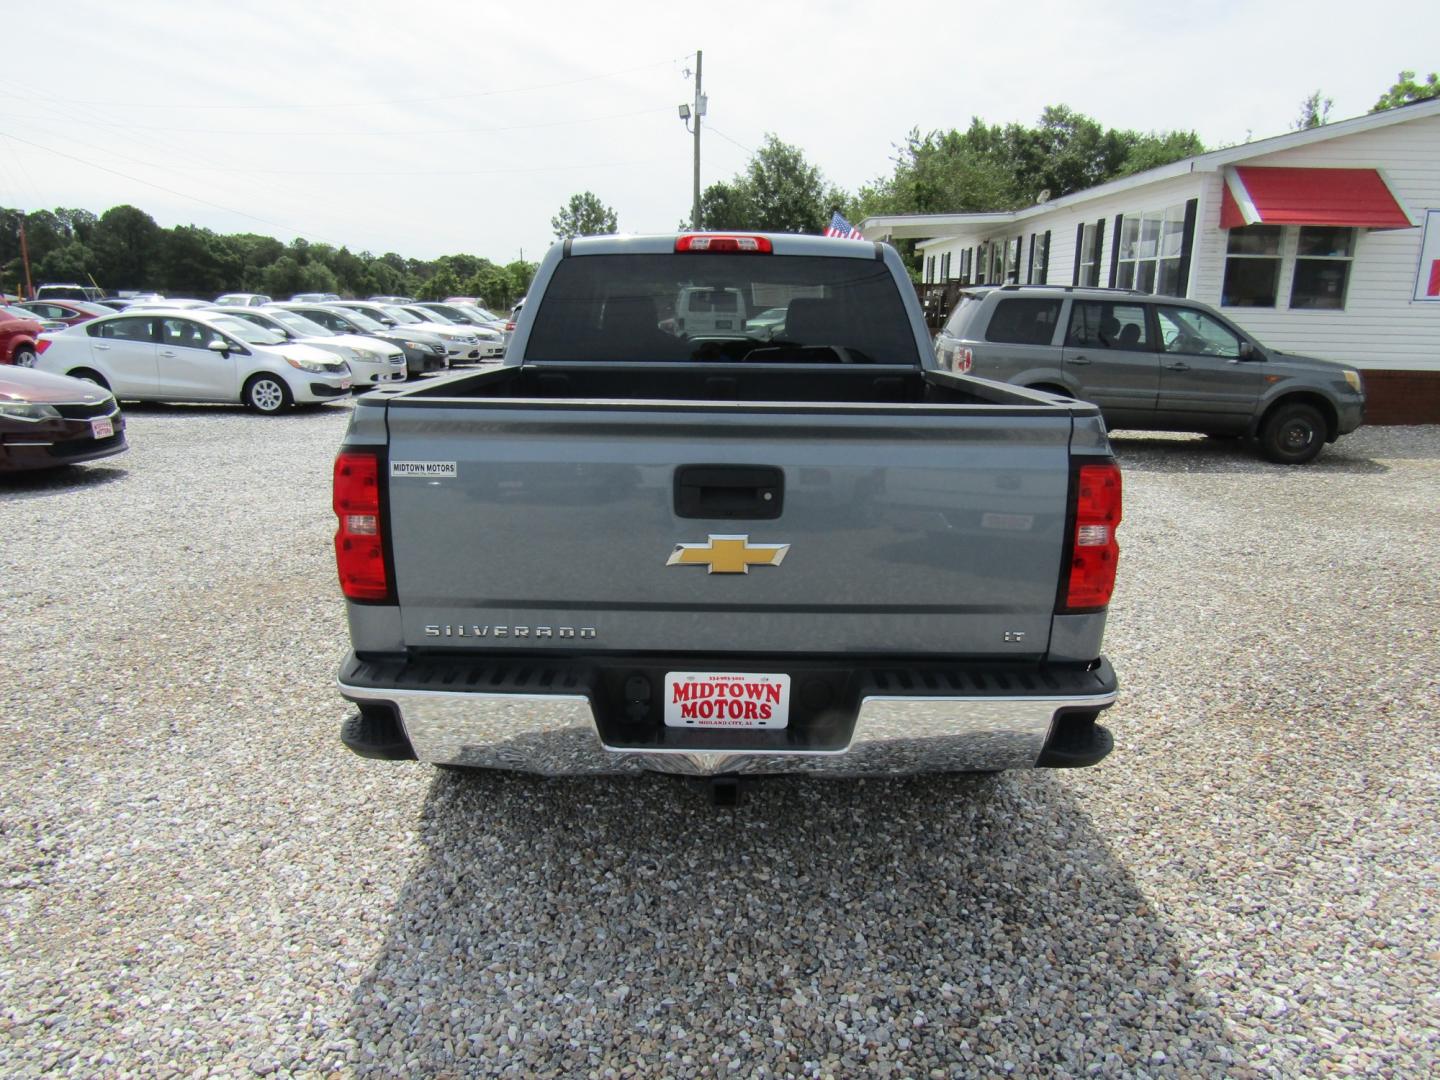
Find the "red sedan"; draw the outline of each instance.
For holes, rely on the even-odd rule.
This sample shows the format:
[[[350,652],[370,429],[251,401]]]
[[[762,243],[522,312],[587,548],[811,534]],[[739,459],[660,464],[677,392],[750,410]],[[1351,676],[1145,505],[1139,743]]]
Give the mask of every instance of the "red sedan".
[[[38,319],[62,322],[69,326],[105,315],[114,314],[113,310],[105,306],[84,301],[72,300],[50,300],[21,301],[13,306],[33,313]]]
[[[12,364],[28,367],[33,365],[38,352],[36,340],[43,328],[40,322],[20,309],[12,307],[0,307],[0,364]]]
[[[127,449],[124,419],[112,394],[89,382],[15,366],[0,369],[0,473],[54,468],[118,454]]]

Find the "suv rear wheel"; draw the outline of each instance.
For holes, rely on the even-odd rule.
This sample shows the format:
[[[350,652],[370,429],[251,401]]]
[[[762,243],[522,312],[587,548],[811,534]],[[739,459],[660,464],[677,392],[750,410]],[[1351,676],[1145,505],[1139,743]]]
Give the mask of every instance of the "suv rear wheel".
[[[1294,465],[1304,464],[1314,459],[1323,448],[1328,434],[1326,422],[1320,412],[1312,406],[1301,402],[1283,404],[1274,409],[1263,423],[1259,436],[1259,443],[1262,454],[1272,462]]]

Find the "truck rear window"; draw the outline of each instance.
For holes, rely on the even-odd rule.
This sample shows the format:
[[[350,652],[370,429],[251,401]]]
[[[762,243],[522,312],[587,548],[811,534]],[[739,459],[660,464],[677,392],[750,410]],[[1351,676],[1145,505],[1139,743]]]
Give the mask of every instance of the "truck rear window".
[[[561,261],[539,302],[525,355],[525,361],[750,362],[920,364],[913,328],[894,279],[883,263],[851,258],[699,253],[668,254],[575,256]]]

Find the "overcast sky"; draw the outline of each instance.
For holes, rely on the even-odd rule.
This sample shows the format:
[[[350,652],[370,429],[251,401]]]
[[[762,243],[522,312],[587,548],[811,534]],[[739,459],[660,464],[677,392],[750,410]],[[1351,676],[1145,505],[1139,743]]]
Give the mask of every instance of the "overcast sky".
[[[362,3],[180,2],[67,0],[63,5],[26,4],[4,13],[5,39],[23,46],[25,79],[8,79],[0,114],[0,205],[36,208],[138,205],[166,226],[193,222],[223,232],[251,231],[423,258],[464,251],[500,261],[538,257],[553,238],[549,220],[573,193],[589,189],[615,209],[624,232],[672,231],[690,212],[693,144],[675,110],[694,90],[685,74],[700,49],[709,110],[702,140],[702,185],[733,176],[768,131],[797,146],[834,182],[849,191],[890,171],[894,145],[911,129],[964,127],[974,115],[993,123],[1033,123],[1046,104],[1064,103],[1114,128],[1195,130],[1208,147],[1284,133],[1313,89],[1334,99],[1333,119],[1364,114],[1403,68],[1429,71],[1440,61],[1440,27],[1433,4],[1407,0],[1372,9],[1326,0],[1166,4],[1143,0],[967,5],[952,2],[711,3]]]

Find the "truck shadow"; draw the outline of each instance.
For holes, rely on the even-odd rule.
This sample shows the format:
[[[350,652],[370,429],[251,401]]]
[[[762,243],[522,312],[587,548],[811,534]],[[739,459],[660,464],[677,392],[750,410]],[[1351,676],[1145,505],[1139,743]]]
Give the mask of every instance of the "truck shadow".
[[[382,950],[352,996],[349,1026],[358,1046],[377,1050],[361,1069],[460,1075],[516,1070],[519,1074],[584,1075],[598,1066],[636,1064],[639,1075],[701,1071],[800,1075],[810,1060],[839,1075],[872,1074],[882,1059],[902,1077],[936,1069],[994,1072],[1007,1062],[1025,1073],[1146,1070],[1157,1052],[1199,1063],[1221,1074],[1232,1057],[1219,1016],[1197,990],[1165,927],[1064,786],[1048,773],[853,781],[784,778],[759,781],[736,810],[721,810],[670,777],[546,780],[496,773],[439,775],[429,791],[419,827],[426,854],[397,897]]]

